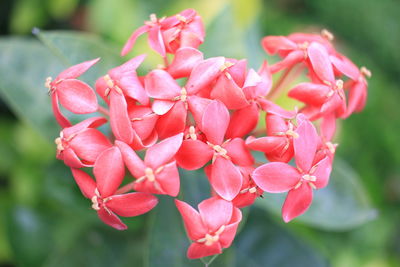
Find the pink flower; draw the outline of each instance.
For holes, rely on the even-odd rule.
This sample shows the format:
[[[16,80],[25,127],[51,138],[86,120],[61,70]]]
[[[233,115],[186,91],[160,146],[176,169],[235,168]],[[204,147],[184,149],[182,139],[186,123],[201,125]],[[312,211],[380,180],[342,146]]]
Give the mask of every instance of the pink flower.
[[[288,192],[282,211],[283,220],[287,222],[304,213],[310,206],[313,196],[313,189],[319,189],[325,187],[328,182],[331,169],[331,161],[326,157],[315,164],[313,163],[317,149],[319,139],[314,126],[301,114],[296,117],[299,125],[295,132],[299,135],[293,139],[297,169],[285,163],[275,162],[265,164],[259,167],[253,172],[252,177],[256,184],[263,190],[270,193],[277,193]]]
[[[230,246],[236,233],[238,225],[242,218],[242,215],[239,209],[233,206],[232,203],[215,197],[202,201],[198,206],[199,212],[186,203],[175,199],[175,203],[182,216],[187,233],[189,237],[193,242],[190,246],[187,253],[188,258],[193,259],[199,258],[222,253],[222,249]]]
[[[127,98],[137,101],[144,105],[149,105],[149,99],[136,73],[136,70],[143,61],[146,56],[142,55],[134,58],[125,63],[124,64],[109,71],[108,74],[101,78],[96,83],[96,90],[109,105],[110,107],[110,122],[113,133],[118,141],[120,140],[128,144],[132,143],[135,137],[135,132],[132,127],[128,112]]]
[[[330,53],[334,53],[335,51],[330,43],[333,37],[330,33],[324,30],[321,35],[309,34],[305,34],[301,33],[293,34],[287,37],[281,36],[267,36],[262,39],[262,45],[266,52],[270,54],[274,54],[278,53],[284,59],[271,66],[271,72],[274,73],[278,72],[286,68],[292,68],[294,65],[304,61],[308,62],[309,57],[314,57],[314,50],[309,47],[315,45],[321,46]]]
[[[216,78],[220,71],[220,66],[223,64],[224,58],[220,57],[218,58],[212,58],[199,62],[192,70],[185,87],[181,87],[169,73],[163,70],[157,69],[150,72],[145,79],[145,87],[148,95],[154,99],[152,106],[153,111],[160,116],[156,126],[157,132],[160,138],[165,138],[184,131],[188,112],[189,109],[193,115],[195,120],[201,118],[205,105],[209,103],[209,99],[200,99],[196,95],[198,92],[209,84]]]
[[[230,201],[238,194],[242,186],[243,180],[242,175],[239,170],[235,165],[244,166],[248,166],[253,165],[254,161],[250,153],[247,149],[242,138],[236,138],[224,141],[224,137],[229,123],[229,113],[226,107],[219,100],[213,100],[207,107],[204,112],[202,119],[202,123],[200,128],[206,137],[206,143],[200,140],[194,139],[188,139],[184,141],[181,148],[176,156],[177,161],[180,167],[191,170],[200,168],[209,161],[212,160],[212,168],[210,178],[210,183],[219,196]]]
[[[121,55],[126,55],[133,47],[138,37],[145,33],[148,33],[148,40],[149,46],[163,57],[165,57],[167,53],[175,53],[178,48],[187,47],[197,48],[204,40],[204,27],[200,16],[198,16],[196,11],[192,9],[187,9],[177,14],[177,15],[165,18],[165,17],[158,19],[155,14],[150,15],[150,21],[146,21],[144,26],[137,29],[130,37],[122,50]]]
[[[262,197],[263,192],[255,183],[251,177],[251,173],[254,171],[254,167],[241,167],[239,168],[243,176],[243,182],[242,187],[239,193],[232,201],[233,205],[236,207],[241,208],[252,205],[256,199],[256,198],[261,196]]]
[[[60,132],[60,137],[56,138],[55,142],[57,145],[57,158],[64,161],[66,165],[72,168],[92,167],[100,153],[112,146],[107,137],[95,128],[100,126],[108,121],[104,118],[100,117],[92,117],[81,122],[73,126],[65,128]]]
[[[53,80],[51,77],[47,78],[45,85],[48,89],[51,97],[53,110],[55,118],[62,128],[71,126],[70,121],[60,112],[59,103],[71,112],[79,114],[85,114],[97,111],[98,105],[96,96],[93,90],[90,86],[76,78],[80,76],[92,66],[98,62],[99,58],[93,60],[84,62],[73,66],[63,71]]]
[[[284,118],[280,116],[272,114],[267,114],[266,118],[267,130],[267,136],[258,138],[250,137],[246,138],[246,144],[248,148],[254,150],[264,152],[266,157],[270,161],[289,162],[292,158],[294,154],[293,143],[293,139],[299,136],[295,130],[295,125],[291,121]]]
[[[183,135],[182,133],[166,139],[148,148],[143,162],[127,144],[116,140],[116,144],[121,151],[125,163],[130,172],[136,179],[132,186],[128,185],[129,186],[137,191],[158,194],[166,194],[175,197],[179,194],[180,185],[179,174],[174,157],[182,143]]]
[[[122,182],[125,172],[121,154],[117,147],[111,147],[100,154],[95,163],[93,171],[96,181],[95,181],[84,171],[77,169],[71,168],[72,173],[76,182],[81,190],[84,196],[92,201],[92,208],[97,211],[99,218],[106,224],[118,230],[124,230],[128,227],[116,216],[130,217],[137,216],[146,213],[156,206],[158,202],[157,198],[150,194],[144,193],[115,194],[118,188]]]

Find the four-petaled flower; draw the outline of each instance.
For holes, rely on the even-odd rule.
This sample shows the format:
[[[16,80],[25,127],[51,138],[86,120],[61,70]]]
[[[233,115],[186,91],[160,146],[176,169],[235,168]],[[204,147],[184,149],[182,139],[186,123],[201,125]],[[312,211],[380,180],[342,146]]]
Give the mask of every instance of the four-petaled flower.
[[[240,210],[232,205],[232,203],[217,197],[215,197],[202,201],[198,206],[199,212],[186,203],[175,199],[175,203],[182,216],[187,233],[189,237],[193,242],[190,246],[187,253],[188,258],[192,259],[199,258],[222,253],[222,249],[230,246],[235,236],[238,225],[242,219],[242,215]]]

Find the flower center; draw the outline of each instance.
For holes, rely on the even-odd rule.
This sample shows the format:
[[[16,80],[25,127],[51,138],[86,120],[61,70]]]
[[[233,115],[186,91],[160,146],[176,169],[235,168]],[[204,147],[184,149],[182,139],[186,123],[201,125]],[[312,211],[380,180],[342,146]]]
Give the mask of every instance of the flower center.
[[[299,182],[295,185],[294,189],[298,189],[303,183],[304,182],[308,183],[313,189],[316,189],[316,187],[314,183],[317,179],[316,176],[315,176],[308,174],[304,174],[301,178]]]
[[[219,237],[225,229],[225,225],[223,225],[212,235],[207,233],[204,238],[202,238],[196,241],[196,242],[200,243],[204,243],[206,246],[210,246],[214,243],[219,241]]]
[[[188,132],[187,136],[186,134],[186,139],[190,139],[189,138],[193,140],[197,140],[197,138],[196,131],[194,126],[190,126]]]
[[[336,150],[337,144],[334,144],[330,142],[326,142],[325,144],[329,151],[333,154],[334,154]]]
[[[290,137],[297,138],[299,137],[299,134],[298,133],[294,131],[294,125],[290,122],[288,122],[288,126],[289,128],[285,133],[286,135]]]
[[[95,195],[91,198],[92,204],[92,208],[97,211],[100,210],[101,206],[103,206],[105,210],[109,213],[111,213],[110,212],[106,206],[104,204],[112,198],[110,197],[103,199],[101,197],[99,192],[97,188],[95,190]]]
[[[107,86],[108,86],[105,91],[104,94],[106,98],[110,93],[113,88],[117,93],[122,94],[123,94],[122,90],[117,85],[116,86],[114,81],[108,74],[103,77],[106,82]]]
[[[154,182],[155,181],[155,177],[154,173],[152,169],[147,167],[145,170],[145,175],[147,179],[151,182]]]
[[[214,149],[215,153],[227,159],[231,159],[230,158],[227,154],[227,150],[222,147],[219,145],[215,145],[209,142],[206,143],[210,146],[210,147]]]
[[[333,85],[328,81],[324,81],[325,84],[331,87],[331,89],[327,95],[327,97],[331,97],[335,92],[339,92],[340,95],[340,92],[343,88],[344,84],[343,80],[340,79],[335,82],[335,85]]]
[[[150,182],[155,182],[156,180],[156,175],[161,172],[164,168],[164,166],[159,166],[155,171],[151,168],[150,167],[146,167],[144,171],[144,176],[139,177],[135,182],[135,183],[139,183],[145,180],[148,180]]]
[[[57,137],[54,142],[57,146],[58,153],[64,150],[68,147],[68,142],[72,140],[77,134],[77,133],[72,134],[66,138],[65,139],[64,134],[61,130],[60,135],[60,137]]]

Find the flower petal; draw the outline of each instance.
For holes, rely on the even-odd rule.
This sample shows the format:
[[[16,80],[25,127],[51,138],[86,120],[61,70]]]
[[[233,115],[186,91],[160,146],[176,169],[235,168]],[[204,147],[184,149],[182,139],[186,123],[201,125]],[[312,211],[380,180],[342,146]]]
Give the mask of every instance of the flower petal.
[[[180,188],[180,184],[179,173],[175,161],[172,162],[167,164],[163,166],[163,169],[157,174],[156,175],[156,180],[159,184],[161,188],[164,193],[173,197],[176,197],[179,193]]]
[[[205,110],[207,107],[212,101],[210,99],[192,95],[188,99],[188,107],[190,111],[192,114],[197,126],[201,127],[202,118]]]
[[[313,192],[311,187],[307,183],[303,183],[299,188],[290,190],[288,193],[285,201],[282,208],[282,213],[283,219],[286,223],[299,216],[303,214],[310,206],[312,202],[313,196]]]
[[[163,115],[167,113],[167,112],[171,110],[175,103],[174,101],[166,100],[161,100],[155,99],[152,104],[152,111],[158,115]]]
[[[62,114],[60,110],[58,97],[56,93],[53,93],[51,96],[51,100],[52,108],[54,116],[58,123],[61,127],[62,128],[70,127],[72,125],[70,121]]]
[[[203,142],[199,140],[193,140],[189,139],[183,141],[181,146],[175,157],[179,166],[187,170],[195,170],[200,168],[204,166],[207,162],[211,160],[214,152],[212,148]]]
[[[271,55],[275,54],[280,50],[293,50],[297,49],[297,44],[292,41],[286,37],[284,36],[267,36],[262,39],[262,45],[265,51]]]
[[[187,252],[187,257],[190,259],[196,259],[205,257],[213,255],[222,253],[222,249],[220,244],[219,242],[215,242],[208,246],[203,243],[196,243],[196,242],[191,244]]]
[[[71,171],[74,178],[83,195],[87,198],[90,199],[95,195],[96,184],[94,180],[85,172],[79,169],[71,168]]]
[[[235,198],[238,194],[242,186],[242,175],[235,165],[231,161],[221,157],[222,156],[217,156],[213,164],[212,165],[212,169],[211,173],[210,182],[213,188],[217,194],[226,200],[230,201]]]
[[[298,121],[300,117],[302,121],[303,120],[297,128],[296,133],[300,136],[297,138],[293,138],[293,142],[295,154],[295,158],[296,164],[302,171],[307,172],[309,171],[312,165],[316,152],[319,141],[319,137],[315,128],[313,124],[302,114],[298,115]]]
[[[224,147],[228,152],[228,156],[231,157],[232,162],[237,165],[242,166],[249,166],[254,164],[254,159],[246,146],[245,141],[241,138],[234,138],[225,145]]]
[[[159,136],[159,138],[163,139],[183,132],[186,126],[187,110],[184,101],[177,101],[174,105],[169,112],[159,117],[156,125],[156,129]]]
[[[347,58],[342,55],[332,55],[331,54],[330,59],[334,67],[342,73],[351,79],[355,81],[357,80],[360,74],[360,72],[356,65]]]
[[[330,141],[331,141],[335,133],[336,129],[336,118],[335,114],[329,114],[325,116],[324,116],[322,120],[321,127],[321,134],[325,142]]]
[[[107,201],[105,205],[119,216],[127,217],[131,217],[140,215],[146,213],[155,207],[158,203],[158,199],[154,196],[150,194],[138,192],[133,192],[135,193],[131,193],[119,195],[114,195]]]
[[[130,146],[123,142],[116,140],[115,145],[120,149],[124,163],[132,175],[136,178],[138,178],[144,175],[144,171],[146,167],[143,161],[142,160],[135,152]]]
[[[222,65],[226,62],[224,57],[216,57],[214,58],[210,58],[203,61],[198,64],[194,67],[188,80],[185,87],[189,94],[194,94],[207,86],[213,81],[215,80],[220,73],[220,69]]]
[[[270,70],[273,74],[278,72],[286,68],[290,68],[294,65],[304,60],[304,53],[303,51],[295,50],[294,51],[289,53],[283,60],[276,63],[270,66]]]
[[[314,71],[322,82],[326,81],[331,83],[334,84],[335,80],[332,64],[330,60],[329,55],[325,47],[317,42],[312,42],[309,46],[307,50],[308,56],[309,58]]]
[[[97,211],[98,217],[106,224],[118,230],[125,230],[128,228],[114,213],[106,211],[104,208],[101,208],[101,209]]]
[[[105,135],[96,129],[91,128],[87,128],[75,136],[69,143],[70,146],[81,160],[87,163],[93,164],[97,158],[99,154],[108,148],[110,148],[112,145]]]
[[[79,64],[73,66],[67,69],[62,72],[57,76],[56,80],[61,79],[74,79],[80,76],[101,59],[99,58],[97,58],[92,60],[83,62]]]
[[[148,31],[148,42],[150,47],[159,54],[163,57],[167,56],[166,55],[165,46],[162,36],[161,31],[161,26],[157,25],[156,26],[152,26]]]
[[[328,184],[330,175],[332,168],[332,161],[328,158],[330,157],[325,157],[320,161],[316,164],[316,168],[314,172],[311,174],[315,176],[317,180],[314,182],[315,186],[319,189],[324,187]]]
[[[297,169],[285,163],[279,162],[272,162],[263,165],[255,169],[251,176],[256,184],[263,190],[270,193],[278,193],[285,192],[293,188],[299,182],[301,178],[300,174]]]
[[[103,198],[113,195],[123,181],[125,173],[125,167],[123,163],[122,156],[120,150],[116,147],[111,147],[101,153],[94,164],[93,173],[96,179],[98,189],[100,193]]]
[[[160,142],[154,145],[147,150],[146,155],[144,161],[146,165],[151,167],[155,169],[171,161],[179,149],[182,143],[183,137],[183,132],[174,136],[167,138]]]
[[[310,105],[319,106],[326,102],[326,101],[328,97],[327,96],[331,89],[328,86],[320,84],[312,83],[300,83],[293,88],[288,92],[288,96],[295,99],[299,100],[305,103]]]
[[[172,62],[168,67],[168,71],[172,77],[176,79],[189,76],[192,70],[198,63],[199,62],[203,60],[203,53],[196,49],[191,47],[185,47],[178,49],[175,53],[175,54],[174,58]]]
[[[242,89],[238,86],[232,78],[229,78],[225,75],[221,75],[217,80],[216,84],[213,86],[213,90],[211,92],[211,98],[219,100],[225,104],[228,109],[239,109],[244,107],[248,105],[248,103]]]
[[[128,144],[132,143],[133,135],[133,130],[127,109],[127,105],[126,100],[124,96],[112,90],[110,93],[110,122],[112,131],[115,136],[117,140],[120,140]]]
[[[81,168],[90,166],[91,165],[86,165],[82,163],[82,162],[73,150],[74,149],[68,148],[62,152],[62,157],[64,161],[64,164],[72,168]]]
[[[64,80],[57,85],[56,95],[58,95],[61,105],[70,111],[77,114],[81,114],[92,113],[97,111],[98,105],[96,96],[93,90],[90,86],[83,82],[79,80],[71,79],[67,79],[69,80]]]
[[[222,248],[226,248],[230,246],[236,234],[239,224],[242,219],[242,215],[241,210],[235,207],[234,206],[232,215],[231,220],[222,233],[219,238],[219,241],[222,247]]]
[[[175,97],[179,96],[181,93],[181,88],[168,72],[160,69],[155,69],[146,75],[145,80],[145,87],[147,92],[149,96],[153,98],[167,100],[171,100]]]
[[[86,119],[70,127],[64,128],[62,131],[63,134],[66,139],[72,135],[78,134],[80,132],[88,128],[96,128],[102,125],[107,122],[107,121],[108,120],[103,117],[93,117]]]
[[[281,148],[283,148],[287,143],[286,138],[279,136],[268,136],[264,137],[258,138],[250,137],[246,138],[246,143],[247,147],[253,150],[260,151],[265,153],[269,153]]]
[[[241,109],[235,111],[231,116],[229,125],[226,134],[226,138],[230,139],[232,138],[239,137],[241,138],[248,134],[253,130],[254,130],[257,125],[259,118],[259,109],[256,103],[255,102]]]
[[[141,106],[134,106],[133,108],[129,108],[128,110],[129,118],[130,118],[132,122],[132,126],[137,135],[143,140],[144,140],[151,136],[155,129],[155,126],[158,119],[158,115],[154,113],[151,109],[152,108]]]
[[[182,201],[175,199],[175,204],[181,215],[188,235],[190,239],[194,241],[203,238],[208,231],[204,225],[199,213],[196,210],[186,203]]]
[[[124,56],[131,50],[135,43],[138,37],[147,32],[148,32],[150,26],[144,25],[140,27],[135,31],[134,31],[125,44],[121,52],[121,56]]]
[[[230,118],[228,110],[223,103],[217,100],[213,100],[207,107],[204,112],[202,119],[202,124],[201,129],[204,133],[210,142],[215,145],[219,145],[223,142],[226,131],[228,127]]]
[[[272,102],[267,100],[268,99],[259,98],[257,102],[260,104],[262,110],[266,111],[269,114],[271,114],[279,116],[283,118],[290,119],[294,117],[295,116],[295,112],[285,110],[278,105]]]
[[[233,210],[233,206],[231,202],[221,199],[217,197],[213,197],[202,201],[198,206],[199,212],[203,222],[210,232],[218,231],[220,227],[229,223],[231,219]]]

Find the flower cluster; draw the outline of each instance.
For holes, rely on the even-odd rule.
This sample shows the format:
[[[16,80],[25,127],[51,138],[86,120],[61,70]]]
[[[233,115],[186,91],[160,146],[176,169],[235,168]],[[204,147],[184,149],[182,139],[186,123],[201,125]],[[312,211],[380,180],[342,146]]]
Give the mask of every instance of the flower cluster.
[[[53,80],[49,77],[46,82],[52,102],[55,118],[63,129],[56,141],[58,158],[71,168],[74,179],[85,197],[91,200],[93,208],[103,222],[119,230],[127,228],[118,216],[131,217],[146,213],[156,206],[158,201],[155,195],[161,194],[177,197],[180,191],[179,167],[188,170],[204,169],[212,189],[211,197],[198,204],[198,211],[179,199],[175,202],[184,222],[189,237],[193,242],[188,251],[188,258],[198,258],[220,253],[232,243],[242,215],[240,209],[250,205],[264,193],[288,193],[282,209],[283,220],[287,222],[304,213],[312,203],[313,191],[325,187],[328,183],[337,144],[332,143],[337,119],[346,118],[354,112],[362,110],[366,102],[368,69],[356,67],[350,60],[335,50],[332,44],[333,35],[325,30],[320,34],[306,34],[298,33],[287,36],[269,36],[262,39],[262,46],[266,52],[282,59],[270,66],[266,60],[258,70],[246,67],[248,61],[222,57],[204,58],[202,52],[197,49],[204,39],[205,34],[201,18],[192,8],[170,17],[158,18],[154,15],[132,34],[121,52],[124,56],[133,48],[138,37],[147,33],[149,46],[164,59],[164,63],[141,77],[136,72],[146,55],[136,56],[125,63],[110,70],[96,81],[94,90],[87,84],[77,78],[97,63],[99,58],[67,68]],[[282,93],[299,102],[292,110],[286,110],[273,102]],[[63,109],[79,114],[98,114],[73,125],[63,113]],[[262,151],[269,163],[256,162],[251,151]],[[111,130],[106,134],[97,128],[108,122]],[[296,83],[297,76],[303,74],[307,82]],[[100,106],[95,91],[107,106]],[[260,128],[265,117],[266,130]],[[278,79],[273,83],[273,74],[278,74]],[[132,176],[125,177],[126,167]]]

